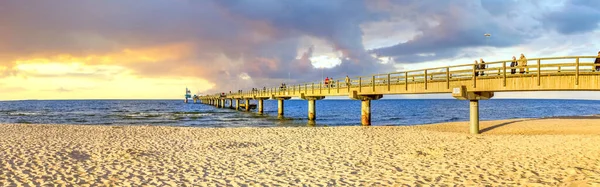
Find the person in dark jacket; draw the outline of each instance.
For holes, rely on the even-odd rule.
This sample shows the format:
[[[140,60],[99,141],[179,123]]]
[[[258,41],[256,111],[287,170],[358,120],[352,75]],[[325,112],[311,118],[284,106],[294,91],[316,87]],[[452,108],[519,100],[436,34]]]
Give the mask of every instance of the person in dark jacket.
[[[595,60],[594,64],[596,65],[595,68],[596,71],[600,71],[600,50],[598,53],[598,56]]]
[[[480,58],[480,68],[481,70],[485,70],[486,68],[485,62],[484,62],[482,58]],[[480,74],[482,77],[485,73],[485,71],[481,71]]]
[[[515,56],[513,56],[512,59],[512,61],[510,65],[511,69],[511,74],[515,74],[516,73],[516,69],[514,67],[518,66],[518,63]]]

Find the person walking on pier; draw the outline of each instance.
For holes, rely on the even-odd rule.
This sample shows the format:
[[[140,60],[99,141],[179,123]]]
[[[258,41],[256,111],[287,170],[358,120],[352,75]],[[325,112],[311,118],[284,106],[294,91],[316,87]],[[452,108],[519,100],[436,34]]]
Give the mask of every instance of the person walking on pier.
[[[600,50],[598,53],[598,56],[595,60],[594,65],[596,65],[595,68],[596,71],[600,71]]]
[[[515,67],[519,65],[518,64],[515,56],[513,56],[512,59],[510,66],[511,68],[511,74],[515,74],[516,72],[516,71]]]
[[[481,57],[480,60],[480,66],[479,66],[482,71],[481,71],[480,75],[483,76],[484,76],[486,67],[485,63]]]
[[[524,73],[529,72],[525,70],[529,68],[526,68],[527,64],[527,60],[525,56],[523,55],[525,54],[521,54],[519,60],[518,64],[521,68],[520,69],[520,73],[522,74],[526,74]]]
[[[329,79],[327,76],[326,79],[325,78],[324,83],[325,87],[328,87]]]
[[[348,76],[348,74],[345,79],[346,86],[349,87],[351,86],[350,79]]]

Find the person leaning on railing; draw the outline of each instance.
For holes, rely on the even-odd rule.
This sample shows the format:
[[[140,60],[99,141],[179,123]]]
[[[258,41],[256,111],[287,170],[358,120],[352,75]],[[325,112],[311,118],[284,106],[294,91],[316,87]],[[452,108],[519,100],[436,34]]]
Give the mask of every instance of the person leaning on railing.
[[[600,71],[600,50],[598,53],[598,57],[596,58],[594,63],[595,67],[596,72],[597,71]]]
[[[529,69],[525,67],[527,66],[527,60],[525,56],[523,55],[525,54],[521,54],[519,60],[518,64],[521,68],[520,69],[520,73],[522,74],[526,73],[526,68],[527,70]]]
[[[480,58],[480,64],[479,66],[481,70],[482,70],[480,74],[482,75],[480,76],[484,76],[485,72],[484,74],[486,67],[485,63],[482,58]]]
[[[511,68],[511,74],[515,74],[516,72],[516,71],[515,67],[518,66],[518,63],[515,56],[513,56],[512,59],[510,66]]]

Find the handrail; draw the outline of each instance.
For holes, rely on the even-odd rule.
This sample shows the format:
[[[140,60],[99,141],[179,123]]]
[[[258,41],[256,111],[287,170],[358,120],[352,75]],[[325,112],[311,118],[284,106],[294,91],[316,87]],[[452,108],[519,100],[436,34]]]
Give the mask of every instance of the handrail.
[[[444,81],[448,82],[448,89],[450,80],[461,79],[472,79],[475,84],[479,76],[474,76],[479,72],[484,72],[486,77],[496,77],[503,78],[505,82],[507,76],[514,76],[506,71],[516,70],[518,73],[521,68],[526,68],[530,75],[534,75],[538,77],[538,86],[539,84],[539,77],[543,72],[545,76],[555,71],[555,74],[573,73],[577,76],[575,84],[579,84],[579,76],[582,72],[588,72],[588,68],[593,71],[594,67],[599,66],[591,62],[583,62],[582,59],[590,59],[599,58],[599,56],[563,56],[561,57],[549,57],[531,58],[527,59],[528,64],[526,67],[520,66],[510,67],[511,60],[505,60],[489,62],[485,63],[486,69],[478,69],[476,65],[472,63],[468,64],[456,65],[405,71],[379,74],[375,74],[368,76],[360,76],[352,77],[350,81],[350,85],[346,85],[345,78],[334,79],[327,85],[322,81],[315,82],[297,83],[292,85],[288,85],[284,88],[276,87],[269,87],[257,88],[257,91],[252,91],[242,90],[241,93],[236,91],[226,95],[237,96],[258,93],[262,95],[283,94],[289,95],[290,92],[307,93],[339,92],[339,88],[346,88],[357,87],[360,92],[364,86],[373,87],[369,90],[374,90],[376,85],[387,85],[389,91],[390,84],[406,84],[405,89],[408,90],[408,84],[414,82],[424,83],[425,89],[427,89],[427,82],[436,81]],[[540,61],[565,60],[567,59],[574,61],[564,62],[540,64]],[[220,93],[207,96],[211,97],[220,97]],[[333,86],[337,88],[332,90]]]

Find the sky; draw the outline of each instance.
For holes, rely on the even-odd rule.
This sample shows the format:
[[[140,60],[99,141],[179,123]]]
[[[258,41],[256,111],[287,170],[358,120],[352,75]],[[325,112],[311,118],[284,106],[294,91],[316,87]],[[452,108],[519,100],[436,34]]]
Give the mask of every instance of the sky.
[[[574,55],[596,55],[600,48],[600,1],[594,0],[304,0],[88,0],[1,0],[0,5],[0,100],[47,99],[182,99],[186,86],[194,93],[206,94],[267,86],[274,87],[284,82],[291,84],[318,81],[324,76],[339,78],[427,68],[470,63],[475,59],[483,58],[487,61],[506,60],[523,52],[529,58]],[[549,98],[600,99],[600,94],[593,92],[519,92],[495,94],[497,98]],[[451,98],[451,95],[405,95],[391,98]]]

